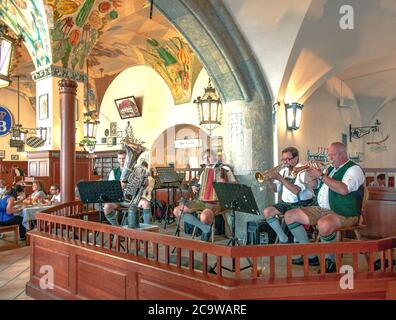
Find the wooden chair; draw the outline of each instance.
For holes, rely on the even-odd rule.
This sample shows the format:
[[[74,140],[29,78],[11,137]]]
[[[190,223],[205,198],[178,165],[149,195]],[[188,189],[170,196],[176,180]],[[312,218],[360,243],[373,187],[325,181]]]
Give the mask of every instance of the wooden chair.
[[[19,229],[18,225],[13,225],[9,226],[0,226],[0,232],[1,234],[7,232],[14,232],[15,241],[15,245],[18,246],[19,236]]]
[[[367,203],[368,199],[368,190],[365,186],[363,191],[362,208],[360,216],[359,214],[359,219],[357,224],[353,226],[349,227],[338,228],[336,231],[337,242],[342,241],[343,239],[343,233],[348,232],[353,232],[356,238],[356,240],[360,241],[361,237],[360,230],[365,228],[368,226],[364,224],[364,218],[363,216],[365,207]],[[316,230],[316,233],[315,242],[319,242],[319,233],[317,230],[317,226],[315,226]],[[350,240],[354,240],[349,238],[348,238]]]
[[[226,215],[225,215],[228,210],[228,209],[221,211],[215,214],[215,217],[219,215],[222,215],[224,220],[225,225],[227,225],[227,222]],[[214,243],[215,225],[215,219],[214,219],[212,224],[211,225],[211,242]],[[194,239],[196,235],[196,231],[197,227],[195,225],[192,233],[191,238],[192,239]]]

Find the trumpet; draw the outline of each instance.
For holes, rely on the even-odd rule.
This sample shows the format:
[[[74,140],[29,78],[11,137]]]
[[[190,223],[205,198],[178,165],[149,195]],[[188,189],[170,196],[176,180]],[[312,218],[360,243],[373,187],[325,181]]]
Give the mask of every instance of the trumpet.
[[[284,164],[279,164],[279,165],[269,169],[265,170],[261,172],[256,172],[255,175],[256,180],[260,183],[264,183],[267,179],[268,180],[270,176],[272,176],[275,172],[279,172],[283,167],[284,169]]]
[[[296,177],[298,175],[297,174],[302,172],[307,171],[303,178],[302,174],[299,176],[299,180],[302,184],[306,185],[310,183],[315,180],[316,180],[316,178],[312,178],[309,173],[309,169],[315,168],[319,169],[323,171],[332,165],[332,162],[324,162],[315,160],[311,160],[306,164],[302,166],[295,168],[294,167],[293,173]]]
[[[308,170],[312,168],[317,168],[323,171],[332,165],[332,162],[324,162],[316,160],[311,160],[306,164],[302,166],[298,167],[295,167],[292,172],[294,173],[292,174],[297,174],[304,171]]]

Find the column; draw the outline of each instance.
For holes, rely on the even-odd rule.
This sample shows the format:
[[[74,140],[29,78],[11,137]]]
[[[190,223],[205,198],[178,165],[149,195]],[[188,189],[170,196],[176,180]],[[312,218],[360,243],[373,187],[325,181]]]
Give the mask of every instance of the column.
[[[61,172],[60,180],[61,196],[62,202],[75,201],[75,195],[76,166],[75,153],[75,114],[74,103],[77,92],[77,84],[75,81],[68,79],[63,79],[58,82],[58,86],[60,99],[61,136],[60,165],[60,174]]]

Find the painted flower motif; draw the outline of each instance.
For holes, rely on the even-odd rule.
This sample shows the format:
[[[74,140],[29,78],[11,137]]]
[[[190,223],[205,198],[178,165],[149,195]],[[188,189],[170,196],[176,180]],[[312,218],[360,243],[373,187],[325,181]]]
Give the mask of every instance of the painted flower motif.
[[[89,20],[89,22],[92,27],[97,29],[101,27],[102,23],[99,12],[97,10],[93,10],[90,15]]]
[[[71,0],[61,0],[57,7],[59,12],[62,14],[66,15],[68,14],[72,14],[76,12],[78,8],[78,4],[75,1]]]

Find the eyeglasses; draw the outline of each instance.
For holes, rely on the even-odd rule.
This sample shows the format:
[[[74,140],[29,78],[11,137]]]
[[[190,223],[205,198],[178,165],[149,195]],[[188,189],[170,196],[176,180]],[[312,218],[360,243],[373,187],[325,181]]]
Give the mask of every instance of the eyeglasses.
[[[290,157],[292,158],[282,158],[283,163],[284,162],[293,160],[295,157]]]

